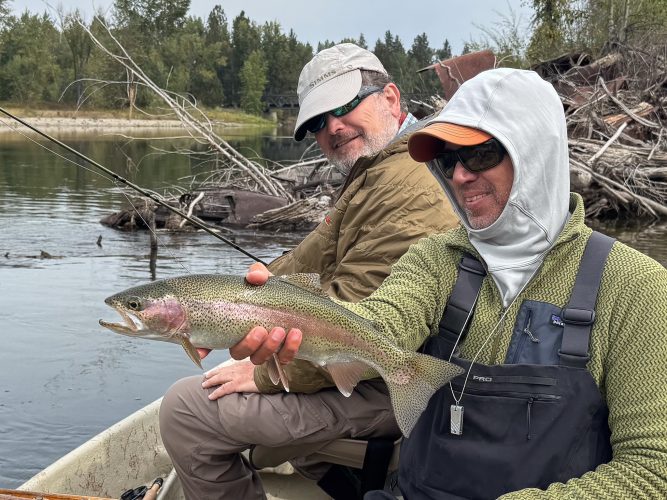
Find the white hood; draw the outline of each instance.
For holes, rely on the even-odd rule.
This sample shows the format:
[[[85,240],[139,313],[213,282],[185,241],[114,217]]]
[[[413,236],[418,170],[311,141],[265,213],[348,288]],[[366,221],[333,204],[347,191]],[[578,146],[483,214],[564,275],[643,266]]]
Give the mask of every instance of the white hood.
[[[508,202],[499,218],[490,226],[483,229],[471,229],[466,217],[446,183],[444,189],[468,232],[470,241],[483,259],[500,292],[505,307],[513,300],[541,264],[547,251],[552,247],[568,219],[569,189],[569,165],[566,124],[562,104],[552,85],[541,79],[535,72],[505,68],[484,71],[462,85],[437,118],[430,122],[447,122],[476,128],[485,131],[499,140],[510,155],[514,168],[514,181]]]

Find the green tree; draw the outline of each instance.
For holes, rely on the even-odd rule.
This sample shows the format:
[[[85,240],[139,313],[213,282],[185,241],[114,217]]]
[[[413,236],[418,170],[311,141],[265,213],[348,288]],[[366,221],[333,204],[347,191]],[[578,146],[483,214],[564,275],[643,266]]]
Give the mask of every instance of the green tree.
[[[364,35],[361,33],[358,39],[351,37],[347,37],[342,39],[338,42],[331,41],[327,39],[323,42],[318,42],[317,51],[318,52],[327,48],[329,48],[339,43],[352,43],[364,49],[368,50],[368,46]]]
[[[0,99],[17,101],[23,104],[33,104],[40,101],[57,101],[62,90],[60,62],[57,57],[59,53],[60,35],[48,14],[34,15],[25,11],[19,19],[11,16],[7,19],[7,24],[2,33],[0,56]]]
[[[240,74],[241,91],[240,101],[241,109],[247,113],[259,115],[262,113],[264,107],[261,100],[267,81],[267,65],[263,53],[259,50],[254,50],[248,57],[242,67]]]
[[[327,39],[323,42],[318,42],[317,48],[317,52],[321,52],[321,51],[334,46],[336,43]]]
[[[0,28],[6,22],[9,16],[9,12],[8,1],[10,0],[0,0]]]
[[[74,92],[74,100],[79,103],[83,96],[84,88],[84,83],[82,79],[85,75],[85,70],[91,54],[93,43],[90,37],[82,25],[84,21],[78,9],[66,15],[62,20],[62,34],[70,50],[71,57],[72,77]]]
[[[385,34],[384,42],[378,39],[373,52],[382,63],[389,74],[393,76],[396,80],[401,81],[404,79],[404,72],[407,55],[401,41],[397,35],[394,37],[388,29]]]
[[[449,39],[445,39],[442,48],[436,51],[436,56],[438,60],[444,60],[448,59],[452,57],[452,53],[451,46],[448,40]]]
[[[574,18],[570,0],[532,0],[534,15],[532,20],[533,32],[526,51],[529,61],[541,61],[554,55],[562,53],[567,45],[567,33]]]
[[[230,61],[223,76],[225,87],[225,94],[228,104],[235,106],[240,104],[240,71],[252,52],[260,49],[261,41],[261,32],[256,23],[252,21],[246,16],[244,11],[242,11],[233,21],[232,26],[232,47]]]
[[[114,10],[116,22],[118,27],[131,27],[155,43],[159,44],[184,25],[191,0],[114,0]]]
[[[646,0],[640,1],[618,0],[587,0],[580,8],[580,17],[585,20],[577,25],[578,33],[583,32],[577,41],[590,47],[593,53],[598,52],[616,44],[626,44],[639,46],[654,45],[656,40],[665,36],[667,23],[667,3],[663,0]]]
[[[261,48],[266,59],[268,79],[266,90],[267,94],[294,94],[302,67],[312,58],[312,50],[309,46],[299,42],[293,30],[287,34],[283,33],[280,25],[276,22],[267,22],[262,28],[262,37]]]
[[[420,68],[430,65],[434,59],[434,50],[429,46],[429,42],[426,33],[421,34],[416,36],[414,40],[411,48],[408,52],[408,57]]]
[[[172,39],[185,24],[187,11],[190,5],[190,0],[114,0],[113,13],[115,21],[114,34],[133,59],[151,79],[161,86],[167,86],[173,82],[172,77],[178,82],[181,75],[173,75],[174,66],[164,55],[165,51],[172,53],[171,49],[162,46]],[[134,107],[147,107],[158,100],[153,93],[138,86],[131,71],[123,70],[127,84],[127,101],[131,117]]]
[[[127,74],[120,66],[101,50],[97,46],[93,46],[86,68],[86,72],[89,78],[84,85],[83,104],[90,107],[120,109],[128,106],[128,85],[124,82],[127,78]],[[92,20],[89,28],[94,37],[100,41],[104,46],[113,47],[114,43],[105,27],[108,23],[103,14],[99,12]],[[118,31],[114,35],[119,36]]]
[[[164,84],[165,89],[181,94],[185,93],[190,94],[197,98],[202,99],[199,91],[203,90],[203,85],[217,79],[215,73],[210,67],[208,57],[209,49],[206,45],[205,41],[203,21],[199,18],[189,18],[182,27],[170,37],[164,41],[161,52],[162,59],[168,63],[168,76]],[[194,82],[198,83],[196,90]]]
[[[464,46],[463,54],[474,51],[489,49],[495,53],[501,65],[511,67],[524,67],[526,64],[525,60],[526,48],[528,44],[528,32],[521,17],[508,5],[509,13],[505,14],[496,11],[497,19],[490,27],[474,25],[482,31],[481,39],[468,41]]]
[[[209,14],[205,29],[205,42],[207,46],[211,48],[210,53],[210,62],[218,82],[217,84],[211,83],[211,87],[206,96],[202,98],[203,102],[211,104],[222,105],[224,101],[224,80],[223,80],[225,68],[229,63],[231,55],[231,39],[226,15],[220,5],[216,5]]]
[[[437,75],[434,71],[418,72],[418,70],[422,69],[432,64],[436,58],[435,51],[430,46],[426,32],[415,37],[413,44],[407,55],[406,66],[404,72],[403,88],[406,92],[424,94],[437,94],[442,90]]]

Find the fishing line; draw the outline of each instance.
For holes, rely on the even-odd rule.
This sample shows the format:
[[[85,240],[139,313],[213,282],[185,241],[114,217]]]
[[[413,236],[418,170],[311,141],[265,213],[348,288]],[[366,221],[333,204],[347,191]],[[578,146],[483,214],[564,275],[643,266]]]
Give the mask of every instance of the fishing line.
[[[40,135],[50,141],[56,144],[105,173],[113,179],[131,188],[174,213],[187,220],[194,225],[254,260],[265,265],[267,264],[260,259],[217,232],[202,222],[187,215],[179,209],[174,207],[163,201],[153,194],[119,175],[64,143],[40,130],[9,112],[0,106],[0,112]],[[73,161],[74,164],[83,168],[83,166]]]

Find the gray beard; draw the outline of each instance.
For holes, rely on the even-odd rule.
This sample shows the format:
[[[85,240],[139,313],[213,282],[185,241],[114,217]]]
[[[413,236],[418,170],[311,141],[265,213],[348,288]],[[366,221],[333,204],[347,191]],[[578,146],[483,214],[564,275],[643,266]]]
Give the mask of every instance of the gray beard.
[[[344,158],[328,158],[330,162],[338,172],[346,176],[348,175],[352,168],[361,157],[370,157],[374,156],[383,150],[394,138],[398,132],[399,128],[398,121],[393,117],[388,109],[383,112],[381,118],[387,125],[383,131],[373,136],[363,136],[364,145],[360,153],[354,157]]]

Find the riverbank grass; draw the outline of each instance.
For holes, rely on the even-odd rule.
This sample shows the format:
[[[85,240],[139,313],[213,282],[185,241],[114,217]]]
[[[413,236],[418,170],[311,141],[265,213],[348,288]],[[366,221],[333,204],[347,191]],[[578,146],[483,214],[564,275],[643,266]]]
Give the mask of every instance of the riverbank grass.
[[[9,112],[22,118],[58,119],[119,120],[130,120],[129,110],[107,109],[79,109],[69,106],[58,106],[51,103],[44,103],[34,106],[26,106],[13,103],[1,102],[0,106]],[[266,127],[275,127],[275,122],[264,117],[248,114],[236,109],[217,108],[205,108],[199,108],[208,119],[215,124],[223,126],[232,125]],[[138,111],[134,110],[131,116],[132,120],[163,121],[172,121],[177,119],[170,110],[162,108]]]

